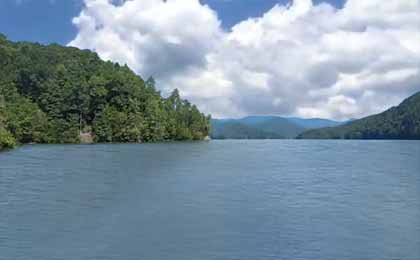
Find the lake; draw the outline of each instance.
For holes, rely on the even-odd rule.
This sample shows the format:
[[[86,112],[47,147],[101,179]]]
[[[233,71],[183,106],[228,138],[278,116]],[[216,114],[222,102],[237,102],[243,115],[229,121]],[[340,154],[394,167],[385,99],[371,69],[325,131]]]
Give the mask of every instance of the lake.
[[[0,260],[71,260],[75,259],[126,260],[225,260],[362,259],[389,260],[393,259],[420,260],[420,141],[329,141],[287,140],[225,141],[149,144],[79,145],[44,145],[24,146],[12,151],[0,153]]]

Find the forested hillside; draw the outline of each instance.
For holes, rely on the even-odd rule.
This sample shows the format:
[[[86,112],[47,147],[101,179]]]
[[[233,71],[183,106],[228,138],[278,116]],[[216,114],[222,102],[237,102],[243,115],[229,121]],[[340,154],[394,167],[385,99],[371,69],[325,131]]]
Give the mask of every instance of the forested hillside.
[[[307,139],[420,139],[420,92],[419,92],[403,101],[398,107],[393,107],[386,111],[380,114],[371,116],[358,120],[356,120],[339,127],[333,127],[307,131],[299,136],[298,138]]]
[[[0,148],[12,147],[17,143],[79,143],[81,134],[92,136],[94,142],[144,142],[170,140],[198,140],[208,136],[210,129],[210,117],[200,113],[196,106],[181,98],[175,89],[170,97],[164,99],[155,88],[155,81],[151,78],[145,81],[126,66],[121,66],[116,63],[102,61],[94,52],[52,44],[47,46],[34,43],[20,42],[16,43],[8,41],[5,36],[0,34]]]

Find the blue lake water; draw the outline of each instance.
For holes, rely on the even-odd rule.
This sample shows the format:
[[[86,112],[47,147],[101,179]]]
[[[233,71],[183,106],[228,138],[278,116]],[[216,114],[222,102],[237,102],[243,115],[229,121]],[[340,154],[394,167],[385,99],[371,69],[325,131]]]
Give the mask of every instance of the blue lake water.
[[[302,259],[325,260],[332,259],[420,260],[420,141],[347,141],[259,140],[255,141],[219,141],[188,143],[91,145],[44,145],[26,146],[0,154],[0,260],[80,260],[84,259],[117,260],[253,260]]]

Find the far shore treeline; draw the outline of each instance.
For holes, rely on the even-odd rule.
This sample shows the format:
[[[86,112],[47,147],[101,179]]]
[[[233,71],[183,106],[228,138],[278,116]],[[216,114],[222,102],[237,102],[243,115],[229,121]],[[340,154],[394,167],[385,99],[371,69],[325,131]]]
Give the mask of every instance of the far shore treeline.
[[[4,35],[0,34],[0,149],[13,148],[16,144],[35,143],[80,143],[85,135],[94,142],[150,142],[170,140],[201,140],[207,137],[210,131],[210,117],[201,113],[196,106],[181,98],[177,90],[164,99],[155,87],[155,82],[152,77],[145,81],[126,66],[122,66],[116,63],[102,61],[95,52],[69,47],[64,47],[54,44],[46,46],[35,43],[8,41]]]

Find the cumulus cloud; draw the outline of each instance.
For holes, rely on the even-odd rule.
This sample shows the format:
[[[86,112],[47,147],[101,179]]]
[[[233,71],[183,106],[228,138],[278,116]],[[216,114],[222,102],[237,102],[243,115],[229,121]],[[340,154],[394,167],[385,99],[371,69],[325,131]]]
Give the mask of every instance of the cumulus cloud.
[[[79,27],[79,33],[70,45],[91,49],[97,51],[103,59],[126,63],[133,69],[143,75],[155,75],[158,79],[165,80],[176,74],[182,73],[190,67],[205,66],[205,55],[214,49],[220,36],[220,24],[215,13],[210,8],[203,6],[196,0],[173,0],[169,1],[153,0],[120,1],[98,0],[85,0],[85,8],[80,15],[72,21]]]
[[[78,36],[68,45],[96,50],[102,58],[128,64],[133,70],[145,77],[153,74],[164,93],[178,87],[182,94],[207,112],[217,117],[233,117],[254,114],[268,114],[347,119],[379,112],[397,103],[420,88],[420,0],[365,1],[348,0],[341,10],[325,3],[314,5],[311,0],[296,0],[287,5],[276,5],[262,16],[245,20],[232,27],[230,31],[223,30],[216,12],[196,0],[137,0],[123,1],[101,0],[85,0],[85,7],[73,22],[78,28]]]

